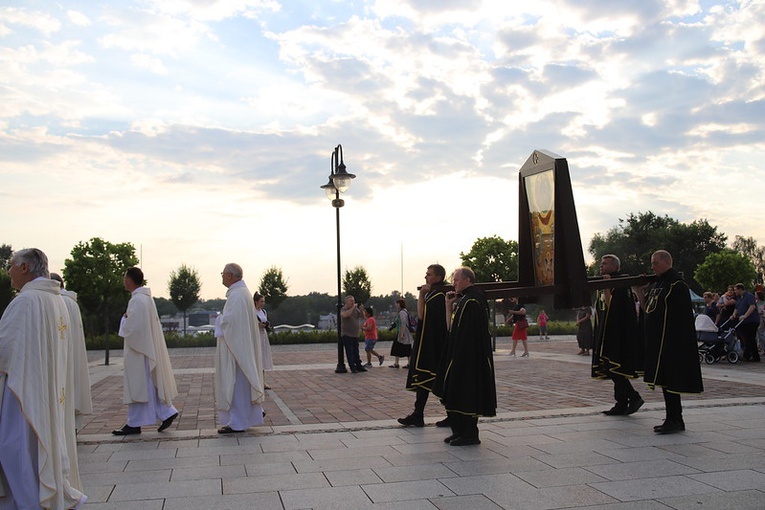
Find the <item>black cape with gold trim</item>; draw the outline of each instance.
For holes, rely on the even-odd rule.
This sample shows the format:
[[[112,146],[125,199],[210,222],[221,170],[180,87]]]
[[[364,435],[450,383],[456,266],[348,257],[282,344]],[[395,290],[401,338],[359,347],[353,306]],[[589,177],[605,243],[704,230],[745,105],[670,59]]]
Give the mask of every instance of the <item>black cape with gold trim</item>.
[[[494,365],[488,319],[489,315],[487,303],[482,291],[471,285],[463,293],[453,314],[446,350],[444,357],[443,370],[439,369],[433,391],[441,400],[447,411],[472,416],[495,416],[497,404]]]
[[[446,325],[445,308],[445,290],[435,288],[426,295],[423,316],[418,324],[410,359],[410,366],[406,383],[406,389],[412,391],[421,388],[428,391],[432,391],[440,361],[446,345],[448,333]]]
[[[645,363],[645,382],[653,389],[656,385],[674,393],[703,393],[703,385],[698,355],[698,344],[695,331],[693,311],[689,288],[678,272],[672,268],[657,278],[646,297],[644,327],[646,352]]]
[[[635,297],[630,287],[616,287],[611,289],[611,297],[610,304],[606,306],[603,297],[603,292],[599,291],[595,306],[595,329],[591,376],[595,378],[606,379],[611,374],[616,374],[631,378],[639,377],[643,372],[643,340],[638,324],[638,319]],[[618,277],[623,275],[616,274],[612,276]]]

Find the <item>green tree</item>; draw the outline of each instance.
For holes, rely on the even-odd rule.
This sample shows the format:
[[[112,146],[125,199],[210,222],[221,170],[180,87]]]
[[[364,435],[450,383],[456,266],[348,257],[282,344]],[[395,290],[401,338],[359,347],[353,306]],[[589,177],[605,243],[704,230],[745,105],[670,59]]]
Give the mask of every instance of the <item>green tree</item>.
[[[0,269],[0,317],[7,306],[8,306],[15,295],[15,289],[12,288],[11,283],[11,279],[9,273],[4,269]]]
[[[158,297],[154,297],[155,306],[157,307],[157,312],[160,317],[165,316],[173,316],[178,313],[179,310],[172,301],[166,298]]]
[[[468,253],[460,253],[462,264],[469,267],[475,272],[477,282],[518,281],[518,242],[511,240],[507,241],[496,235],[490,237],[478,238],[473,244]]]
[[[708,254],[723,251],[727,238],[705,220],[698,220],[688,224],[684,224],[668,216],[658,216],[651,211],[644,213],[630,213],[626,219],[619,219],[619,225],[610,229],[604,234],[596,233],[591,240],[588,251],[594,257],[596,267],[602,256],[609,253],[617,254],[621,261],[621,272],[634,275],[649,272],[651,253],[662,248],[672,253],[675,268],[684,273],[686,279],[693,290],[698,293],[702,292],[702,285],[694,279],[695,270]]]
[[[756,240],[752,237],[744,237],[736,235],[732,246],[733,250],[742,254],[749,258],[753,265],[756,272],[755,283],[760,284],[765,283],[765,246],[758,246]]]
[[[196,270],[187,266],[183,263],[177,271],[170,272],[169,289],[170,299],[177,308],[183,312],[183,325],[184,337],[186,334],[186,311],[199,300],[199,295],[201,287],[200,279]]]
[[[0,247],[0,270],[8,270],[10,267],[10,261],[13,251],[11,245],[6,244],[2,244]]]
[[[355,297],[356,302],[362,304],[367,302],[371,295],[372,285],[364,266],[358,266],[350,270],[346,270],[342,282],[345,295],[351,295]]]
[[[108,335],[110,323],[116,325],[125,309],[129,295],[124,291],[123,279],[125,271],[138,263],[133,245],[129,243],[114,244],[97,237],[85,243],[80,242],[71,250],[71,258],[65,260],[64,277],[68,289],[78,293],[78,301],[87,314],[86,324],[90,325],[90,334],[93,334],[92,320],[100,316],[103,320],[103,329],[105,336]],[[106,364],[108,364],[108,342],[106,348]]]
[[[271,311],[276,310],[279,306],[287,297],[288,286],[283,276],[282,270],[275,265],[265,271],[261,279],[258,292],[266,298],[266,302],[269,304]]]
[[[282,303],[277,310],[269,313],[269,320],[274,324],[286,324],[297,325],[305,323],[318,325],[319,315],[331,313],[336,315],[336,301],[337,297],[324,293],[311,292],[307,295],[301,296],[291,296],[286,298]]]
[[[739,282],[751,289],[755,274],[754,266],[747,256],[732,250],[725,250],[721,252],[709,254],[701,265],[697,266],[694,276],[697,281],[707,290],[720,292],[725,291],[728,286]]]
[[[223,309],[226,300],[222,298],[217,298],[213,299],[205,300],[200,300],[199,305],[203,310],[210,311],[220,311]]]
[[[12,288],[10,276],[8,270],[10,267],[10,261],[13,251],[11,245],[3,244],[0,247],[0,317],[17,292]]]

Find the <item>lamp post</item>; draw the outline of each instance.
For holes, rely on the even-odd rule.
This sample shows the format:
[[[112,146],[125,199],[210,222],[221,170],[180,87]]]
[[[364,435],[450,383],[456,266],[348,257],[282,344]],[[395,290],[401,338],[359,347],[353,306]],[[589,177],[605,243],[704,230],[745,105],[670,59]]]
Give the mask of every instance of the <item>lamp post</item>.
[[[340,197],[340,193],[344,193],[350,187],[351,181],[356,175],[347,172],[346,167],[343,161],[342,145],[337,145],[332,154],[331,159],[331,172],[327,184],[321,186],[330,200],[336,211],[337,272],[337,324],[338,346],[338,362],[335,373],[347,373],[344,361],[341,327],[342,320],[341,313],[343,305],[342,300],[341,277],[340,229],[340,208],[344,206],[344,201]]]

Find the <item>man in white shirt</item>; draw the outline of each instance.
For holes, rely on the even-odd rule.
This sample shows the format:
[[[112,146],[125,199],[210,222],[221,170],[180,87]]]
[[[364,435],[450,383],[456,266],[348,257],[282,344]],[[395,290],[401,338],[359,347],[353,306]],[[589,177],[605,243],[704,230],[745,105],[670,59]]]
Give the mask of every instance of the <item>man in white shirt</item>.
[[[68,451],[70,444],[76,444],[74,429],[66,426],[66,402],[71,396],[67,384],[67,356],[70,340],[68,311],[59,291],[59,284],[49,279],[47,255],[37,249],[24,249],[13,254],[9,271],[12,286],[21,292],[10,303],[0,320],[0,509],[34,508],[67,509],[80,507],[87,498],[71,482],[72,476],[79,478],[78,473],[71,473],[71,466],[76,466],[76,449]]]
[[[238,264],[228,263],[221,274],[223,285],[227,287],[226,300],[223,311],[217,318],[215,334],[218,340],[216,353],[215,382],[216,408],[218,412],[218,420],[221,425],[217,433],[224,434],[241,432],[250,427],[263,424],[263,403],[265,395],[262,377],[261,345],[260,334],[254,303],[244,281],[242,268]]]
[[[131,297],[120,325],[119,336],[124,337],[124,369],[123,402],[129,406],[127,423],[121,428],[113,431],[114,435],[141,434],[141,426],[149,426],[161,421],[158,431],[161,432],[168,428],[178,416],[178,411],[171,403],[178,393],[161,325],[153,298],[149,289],[143,286],[144,278],[143,272],[138,267],[132,267],[127,270],[123,280],[125,289],[131,292]]]

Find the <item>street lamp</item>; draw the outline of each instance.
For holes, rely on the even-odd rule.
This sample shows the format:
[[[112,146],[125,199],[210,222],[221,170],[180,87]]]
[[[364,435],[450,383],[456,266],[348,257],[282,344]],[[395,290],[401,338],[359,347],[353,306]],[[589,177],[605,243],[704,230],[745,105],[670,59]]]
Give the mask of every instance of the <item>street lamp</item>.
[[[331,159],[331,172],[327,184],[321,186],[330,200],[336,211],[337,268],[337,324],[338,346],[338,362],[335,373],[347,373],[344,361],[341,327],[342,320],[341,313],[343,305],[342,301],[341,278],[340,230],[340,208],[344,206],[344,201],[340,197],[340,193],[344,193],[350,187],[351,181],[356,175],[347,172],[346,167],[343,161],[342,145],[337,145],[332,154]]]

